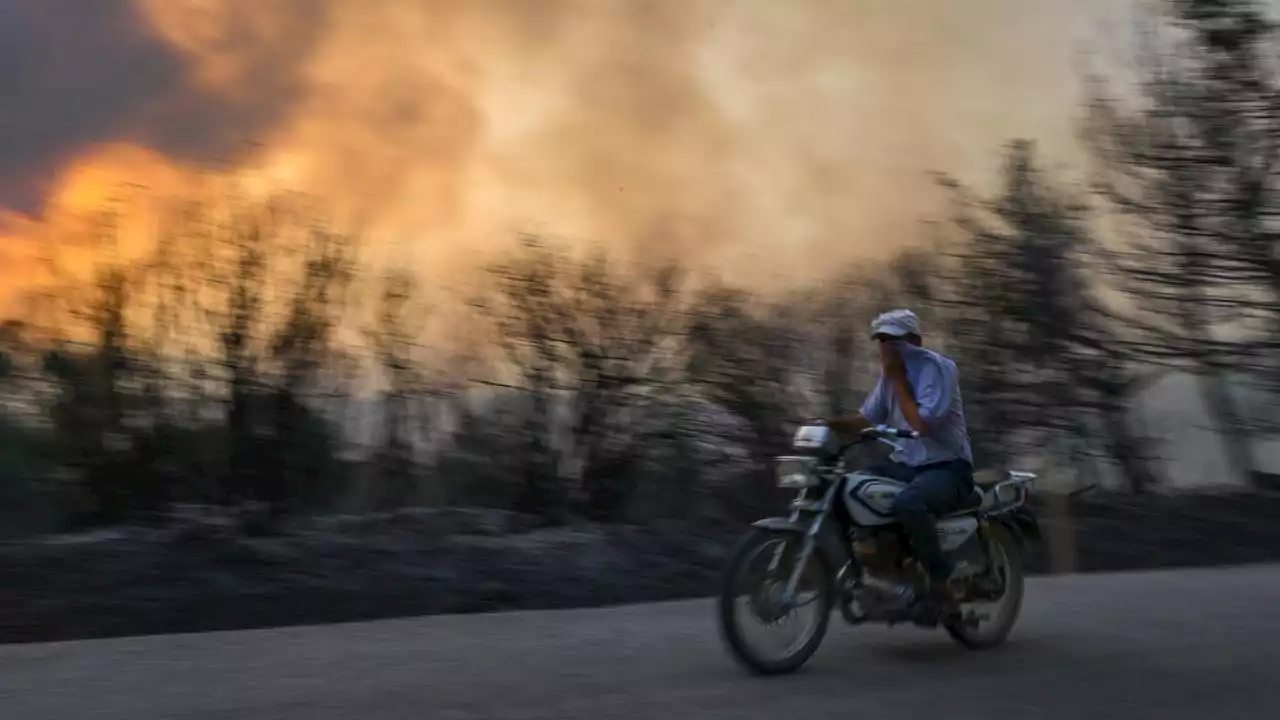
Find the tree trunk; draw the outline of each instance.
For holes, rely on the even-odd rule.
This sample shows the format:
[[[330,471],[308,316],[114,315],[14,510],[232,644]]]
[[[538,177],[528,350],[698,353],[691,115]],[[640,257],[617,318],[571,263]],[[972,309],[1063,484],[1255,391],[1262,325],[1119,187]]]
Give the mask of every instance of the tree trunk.
[[[1219,437],[1229,472],[1248,487],[1257,487],[1258,482],[1252,434],[1242,421],[1226,374],[1215,368],[1208,368],[1199,375],[1199,387],[1206,407],[1214,423],[1214,429]]]
[[[1147,492],[1159,484],[1159,478],[1153,470],[1146,449],[1144,440],[1133,433],[1127,418],[1127,408],[1123,405],[1118,404],[1106,409],[1102,415],[1105,426],[1107,453],[1119,465],[1128,487],[1132,492],[1140,494]]]

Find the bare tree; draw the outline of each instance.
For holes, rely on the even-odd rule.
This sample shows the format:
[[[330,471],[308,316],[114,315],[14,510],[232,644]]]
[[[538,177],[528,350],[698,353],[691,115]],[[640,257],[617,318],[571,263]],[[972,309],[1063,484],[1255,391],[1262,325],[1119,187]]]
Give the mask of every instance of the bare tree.
[[[57,390],[51,410],[55,449],[63,466],[72,470],[79,482],[79,491],[72,493],[70,518],[73,523],[115,522],[140,512],[155,511],[164,504],[168,488],[157,478],[149,444],[145,443],[146,427],[132,421],[147,410],[137,382],[146,377],[147,364],[129,320],[146,267],[126,263],[119,254],[118,209],[108,208],[85,219],[86,233],[71,235],[63,248],[52,248],[46,260],[54,283],[44,291],[36,317],[50,343],[42,368]],[[72,271],[67,261],[70,254],[58,250],[75,250],[78,260],[88,259],[88,276]]]
[[[990,439],[1005,445],[1015,433],[1030,431],[1034,436],[1021,438],[1040,445],[1052,437],[1070,436],[1089,446],[1102,444],[1103,454],[1120,465],[1131,488],[1142,492],[1156,482],[1145,441],[1133,430],[1128,415],[1134,391],[1142,385],[1134,362],[1121,340],[1122,327],[1098,296],[1099,275],[1093,262],[1099,250],[1087,225],[1087,208],[1038,169],[1033,143],[1015,140],[1006,147],[1002,191],[991,201],[976,200],[954,183],[957,199],[955,223],[966,237],[957,254],[949,326],[968,369],[977,373],[966,401],[982,409],[978,422],[995,424],[995,428],[978,428],[979,435],[997,431],[1002,437]]]
[[[300,278],[283,296],[287,307],[282,321],[271,337],[271,357],[275,364],[277,377],[272,393],[275,448],[271,472],[266,473],[262,487],[268,490],[266,499],[278,514],[284,511],[286,503],[292,500],[305,503],[309,497],[322,500],[330,489],[316,486],[337,455],[337,433],[309,401],[316,393],[321,371],[329,364],[335,331],[344,318],[347,307],[347,289],[353,278],[356,239],[312,223],[302,234],[299,262],[301,266]]]
[[[777,303],[752,297],[744,290],[713,284],[703,290],[695,301],[689,340],[691,346],[689,375],[707,397],[743,422],[748,429],[747,449],[758,482],[749,496],[755,503],[772,499],[772,459],[789,447],[789,431],[804,412],[799,394],[793,381],[799,347],[792,327],[784,318],[784,307]]]
[[[1232,390],[1242,376],[1266,364],[1259,355],[1274,352],[1273,332],[1280,302],[1265,279],[1274,254],[1275,171],[1280,155],[1280,111],[1274,48],[1275,29],[1259,3],[1248,0],[1168,0],[1145,18],[1137,38],[1138,102],[1132,106],[1110,98],[1103,80],[1094,79],[1094,100],[1083,132],[1098,166],[1098,189],[1133,231],[1114,262],[1121,288],[1131,299],[1128,343],[1149,361],[1187,369],[1199,375],[1202,394],[1215,419],[1235,474],[1253,485],[1270,481],[1257,467],[1252,430]]]
[[[577,262],[552,249],[536,238],[526,237],[522,252],[514,259],[490,269],[497,289],[482,307],[493,324],[504,362],[517,371],[519,388],[531,401],[524,432],[530,444],[524,506],[559,512],[576,508],[593,517],[612,519],[624,510],[636,483],[634,475],[641,449],[635,423],[656,401],[662,388],[676,381],[682,365],[683,314],[680,270],[666,265],[630,273],[611,265],[601,253]],[[572,493],[558,481],[563,470],[577,479]],[[564,442],[560,442],[557,417],[564,417]]]
[[[416,441],[424,440],[421,424],[425,421],[427,408],[423,407],[427,388],[416,353],[425,328],[426,311],[423,307],[416,275],[402,269],[393,269],[380,277],[375,320],[365,336],[383,376],[381,407],[381,435],[375,457],[380,482],[379,495],[374,501],[378,507],[394,506],[416,498],[421,492],[419,470],[415,457]]]
[[[306,504],[322,493],[336,448],[336,433],[311,402],[322,370],[331,359],[336,331],[347,309],[347,288],[355,272],[356,240],[319,224],[316,212],[299,196],[278,196],[257,202],[224,191],[210,197],[176,202],[162,225],[159,244],[145,265],[149,270],[155,355],[163,366],[173,368],[166,380],[168,394],[183,396],[188,409],[165,427],[184,426],[188,433],[213,421],[210,404],[222,404],[217,444],[221,457],[204,462],[204,473],[217,479],[217,486],[205,489],[227,504],[262,500],[278,518],[289,499]]]

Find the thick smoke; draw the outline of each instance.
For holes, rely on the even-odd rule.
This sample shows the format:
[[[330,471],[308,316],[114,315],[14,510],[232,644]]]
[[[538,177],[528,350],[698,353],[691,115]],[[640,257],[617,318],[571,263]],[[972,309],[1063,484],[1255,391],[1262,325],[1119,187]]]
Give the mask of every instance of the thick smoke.
[[[187,167],[233,164],[261,182],[324,195],[335,213],[413,251],[399,260],[446,273],[506,247],[515,231],[538,231],[646,256],[675,255],[763,282],[774,272],[812,274],[855,256],[883,255],[919,238],[918,219],[931,211],[927,171],[947,169],[968,177],[991,169],[998,146],[1012,135],[1035,135],[1049,151],[1064,147],[1074,109],[1073,43],[1096,32],[1109,0],[787,0],[12,0],[0,6],[0,123],[0,208],[36,214],[60,177],[104,143],[126,143],[154,150]]]
[[[8,0],[0,5],[0,207],[27,213],[36,212],[60,170],[90,146],[108,142],[143,145],[179,160],[232,162],[247,143],[280,121],[306,89],[299,81],[298,70],[323,33],[324,7],[323,2],[251,0],[289,18],[288,26],[264,38],[261,28],[238,23],[235,13],[220,13],[207,18],[206,32],[217,38],[218,51],[239,58],[235,73],[219,88],[201,74],[204,61],[159,35],[145,8],[130,0]]]

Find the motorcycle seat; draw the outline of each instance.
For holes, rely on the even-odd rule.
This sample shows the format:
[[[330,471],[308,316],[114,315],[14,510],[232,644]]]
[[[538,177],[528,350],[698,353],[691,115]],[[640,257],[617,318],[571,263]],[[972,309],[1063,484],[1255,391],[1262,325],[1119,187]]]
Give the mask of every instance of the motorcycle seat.
[[[999,470],[989,468],[974,472],[973,475],[975,485],[981,488],[990,487],[1003,480],[1005,478]]]
[[[946,515],[946,517],[954,517],[969,514],[981,508],[985,502],[985,498],[982,492],[975,486],[971,490],[969,495],[961,506],[952,512]]]

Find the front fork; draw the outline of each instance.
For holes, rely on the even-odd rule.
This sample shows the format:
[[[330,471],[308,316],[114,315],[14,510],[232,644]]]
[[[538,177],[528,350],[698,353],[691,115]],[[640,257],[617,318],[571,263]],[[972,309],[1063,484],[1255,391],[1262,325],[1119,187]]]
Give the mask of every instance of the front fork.
[[[800,577],[807,565],[817,545],[824,521],[828,518],[830,508],[840,484],[834,481],[820,499],[816,501],[807,500],[807,492],[802,491],[792,503],[791,523],[799,524],[804,513],[812,513],[812,517],[804,534],[800,552],[782,593],[781,601],[786,608],[794,606]],[[773,576],[781,562],[785,544],[774,551],[768,571],[769,575]]]

